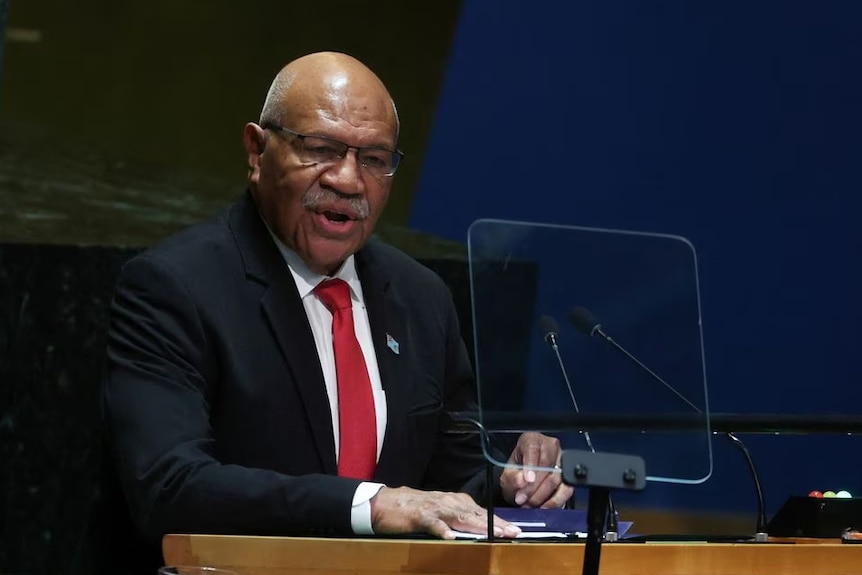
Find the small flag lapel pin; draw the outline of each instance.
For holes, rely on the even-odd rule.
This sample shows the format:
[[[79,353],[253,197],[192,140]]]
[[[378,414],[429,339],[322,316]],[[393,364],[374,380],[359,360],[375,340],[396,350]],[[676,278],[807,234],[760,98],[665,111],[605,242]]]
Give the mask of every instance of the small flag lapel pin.
[[[400,348],[399,344],[392,336],[387,333],[386,338],[388,348],[396,354],[400,354]]]

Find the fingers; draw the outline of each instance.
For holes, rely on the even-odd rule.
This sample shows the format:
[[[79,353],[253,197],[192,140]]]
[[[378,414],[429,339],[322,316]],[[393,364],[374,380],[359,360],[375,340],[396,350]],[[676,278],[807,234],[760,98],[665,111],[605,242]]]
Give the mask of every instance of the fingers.
[[[560,473],[550,472],[538,472],[537,481],[516,492],[514,501],[516,505],[527,508],[561,508],[573,496],[574,488],[563,483]]]
[[[525,468],[534,467],[552,467],[559,463],[561,452],[560,444],[558,439],[535,432],[528,432],[521,435],[515,449],[515,452],[520,452],[520,459],[521,463]]]
[[[542,507],[554,494],[558,487],[562,484],[560,473],[543,473],[538,474],[541,476],[536,482],[520,491],[519,494],[524,501],[521,505],[527,507]],[[516,495],[516,503],[518,498]]]
[[[532,467],[540,466],[543,460],[548,460],[548,448],[546,439],[553,439],[535,432],[528,432],[521,435],[516,446],[512,456],[513,462],[521,465],[527,468]],[[550,461],[555,461],[555,455],[550,458]]]
[[[487,510],[477,506],[470,500],[468,506],[455,516],[441,518],[455,530],[464,532],[487,535]],[[495,537],[514,537],[520,533],[520,529],[516,526],[494,515],[493,520],[493,533]]]
[[[487,531],[487,512],[479,506],[468,495],[457,493],[427,492],[408,488],[383,488],[371,500],[372,527],[376,533],[428,533],[444,539],[455,539],[454,530],[485,535]],[[521,529],[497,517],[493,517],[494,537],[516,537]]]
[[[506,469],[501,476],[500,483],[505,500],[520,506],[535,507],[544,506],[555,494],[561,482],[560,473],[549,473],[545,471],[538,471],[530,468],[549,468],[559,464],[561,453],[559,440],[536,432],[528,432],[522,434],[509,460],[510,462],[524,467],[526,469]]]
[[[538,507],[545,509],[556,509],[563,508],[568,501],[574,496],[574,487],[560,483],[549,498]]]
[[[446,522],[437,518],[433,518],[426,527],[426,532],[441,539],[448,540],[452,540],[456,538],[456,535]]]

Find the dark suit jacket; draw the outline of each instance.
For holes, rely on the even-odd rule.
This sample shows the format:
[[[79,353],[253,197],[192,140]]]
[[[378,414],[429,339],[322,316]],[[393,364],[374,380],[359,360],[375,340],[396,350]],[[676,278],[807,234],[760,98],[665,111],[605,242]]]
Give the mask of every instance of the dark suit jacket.
[[[215,219],[186,230],[127,262],[120,276],[111,312],[106,374],[102,395],[107,457],[101,509],[97,514],[95,571],[155,572],[161,536],[169,532],[267,534],[349,535],[351,499],[359,481],[337,477],[330,410],[312,333],[292,276],[248,194]],[[449,291],[438,276],[393,247],[372,240],[356,256],[388,410],[387,427],[375,479],[388,485],[469,492],[480,501],[484,498],[483,460],[476,436],[443,434],[444,411],[472,408],[474,397],[472,372]],[[399,354],[387,347],[387,334],[399,343]]]

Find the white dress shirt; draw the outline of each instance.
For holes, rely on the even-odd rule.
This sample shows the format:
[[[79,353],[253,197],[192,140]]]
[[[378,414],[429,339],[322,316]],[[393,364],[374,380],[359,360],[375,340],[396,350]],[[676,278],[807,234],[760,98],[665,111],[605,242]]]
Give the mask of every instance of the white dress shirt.
[[[312,272],[299,256],[271,233],[291,272],[308,318],[313,334],[324,378],[330,409],[337,462],[339,455],[339,415],[338,392],[332,334],[332,314],[314,293],[314,288],[322,281],[332,278],[340,278],[350,286],[355,334],[362,350],[372,388],[375,409],[377,437],[377,455],[379,459],[385,435],[387,411],[385,394],[382,385],[361,284],[356,272],[354,256],[350,256],[333,276],[326,276]],[[362,482],[354,494],[351,513],[351,524],[355,534],[373,534],[370,512],[370,499],[385,485],[371,482]]]

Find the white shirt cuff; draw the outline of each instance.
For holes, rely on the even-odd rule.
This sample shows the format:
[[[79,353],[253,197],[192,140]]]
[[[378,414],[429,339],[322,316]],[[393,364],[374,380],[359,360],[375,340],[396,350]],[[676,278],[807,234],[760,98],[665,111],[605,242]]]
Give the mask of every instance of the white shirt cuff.
[[[351,516],[351,526],[355,535],[374,535],[371,518],[371,514],[370,499],[374,497],[382,487],[386,486],[384,484],[368,482],[361,482],[357,488],[352,501]]]

